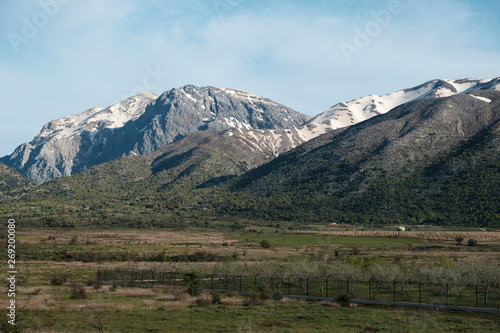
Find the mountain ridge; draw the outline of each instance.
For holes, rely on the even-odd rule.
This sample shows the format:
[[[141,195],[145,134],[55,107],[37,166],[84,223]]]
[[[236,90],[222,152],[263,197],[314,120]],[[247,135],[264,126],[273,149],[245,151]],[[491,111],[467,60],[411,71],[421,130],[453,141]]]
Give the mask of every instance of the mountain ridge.
[[[239,90],[204,87],[200,88],[190,85],[180,88],[172,89],[159,96],[149,93],[137,95],[107,108],[92,108],[81,114],[66,117],[47,123],[33,141],[21,145],[10,155],[3,157],[0,161],[40,183],[55,178],[78,173],[94,165],[110,161],[122,156],[148,154],[191,133],[201,130],[220,130],[232,128],[266,128],[273,129],[299,126],[310,118],[282,105],[256,95]]]

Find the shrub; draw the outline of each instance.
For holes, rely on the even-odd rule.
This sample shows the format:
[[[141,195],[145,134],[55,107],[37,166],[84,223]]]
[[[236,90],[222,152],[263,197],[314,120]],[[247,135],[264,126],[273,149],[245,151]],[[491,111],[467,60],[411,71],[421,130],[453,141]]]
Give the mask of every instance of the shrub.
[[[196,305],[200,307],[206,307],[210,305],[211,303],[210,299],[203,297],[196,299]]]
[[[262,248],[266,248],[266,249],[271,247],[271,243],[267,240],[262,240],[260,243],[260,244]]]
[[[478,244],[477,240],[471,238],[471,240],[470,238],[467,242],[467,245],[473,247],[473,246],[477,246]]]
[[[78,241],[78,236],[76,235],[72,237],[69,243],[69,245],[76,245]]]
[[[78,282],[74,281],[71,286],[72,293],[70,297],[72,299],[85,299],[87,298],[87,294],[85,289],[83,285]]]
[[[342,294],[336,297],[336,301],[340,306],[345,307],[349,307],[351,302],[351,295],[349,294]]]
[[[248,293],[247,298],[244,303],[244,305],[253,305],[260,304],[267,300],[271,298],[271,288],[266,284],[258,284]]]
[[[274,293],[273,298],[275,301],[279,301],[283,299],[283,295],[280,291],[276,291],[278,292]]]
[[[212,296],[212,304],[216,305],[220,305],[222,304],[221,295],[219,292],[213,292],[211,296]]]
[[[54,285],[63,285],[67,280],[67,275],[65,274],[56,274],[51,277],[51,284]]]

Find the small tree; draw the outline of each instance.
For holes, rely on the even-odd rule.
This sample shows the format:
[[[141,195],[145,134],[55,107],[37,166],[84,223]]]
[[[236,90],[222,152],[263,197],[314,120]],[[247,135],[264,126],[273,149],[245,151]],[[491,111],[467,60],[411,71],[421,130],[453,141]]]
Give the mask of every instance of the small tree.
[[[188,283],[188,294],[192,296],[199,296],[200,294],[199,288],[200,284],[200,280],[201,276],[200,272],[196,271],[190,271],[187,273],[185,273]]]
[[[455,237],[455,241],[456,241],[458,245],[462,245],[460,244],[464,241],[464,237],[460,236],[456,236],[458,237]]]
[[[85,308],[88,312],[87,321],[88,325],[93,328],[99,332],[104,332],[104,328],[102,319],[98,313],[96,311],[94,306],[92,305],[86,304]]]

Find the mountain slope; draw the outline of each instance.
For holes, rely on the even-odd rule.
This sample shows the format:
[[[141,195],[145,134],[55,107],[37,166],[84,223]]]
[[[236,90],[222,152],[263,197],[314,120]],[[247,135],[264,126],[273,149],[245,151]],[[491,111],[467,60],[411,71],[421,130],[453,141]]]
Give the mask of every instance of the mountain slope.
[[[40,183],[54,178],[75,174],[95,165],[116,159],[122,156],[148,154],[193,132],[207,130],[222,130],[232,128],[255,129],[268,129],[291,128],[299,126],[310,118],[272,101],[244,91],[209,87],[199,88],[189,85],[182,88],[169,90],[158,97],[153,94],[143,94],[135,96],[105,109],[94,108],[80,114],[64,118],[48,123],[34,140],[18,147],[12,155],[4,157],[1,161]]]
[[[459,94],[463,94],[483,90],[493,90],[500,91],[500,78],[493,79],[438,79],[429,81],[415,87],[402,90],[382,96],[374,95],[365,96],[346,103],[342,102],[334,105],[328,110],[320,114],[308,121],[308,124],[313,124],[317,126],[316,131],[324,133],[332,129],[337,129],[353,125],[389,111],[400,105],[416,100],[424,98],[434,98],[447,97]],[[307,135],[312,138],[317,136]],[[305,128],[304,133],[308,133]]]
[[[100,155],[97,151],[103,148],[114,130],[121,127],[130,120],[136,120],[144,111],[147,105],[156,99],[157,95],[150,93],[145,93],[130,98],[107,108],[92,108],[80,114],[66,117],[47,123],[40,132],[31,142],[22,144],[11,155],[3,157],[0,161],[39,183],[41,183],[53,178],[70,175],[82,170],[91,165],[98,163]]]
[[[284,151],[288,150],[298,143],[292,141],[292,130],[259,130],[231,129],[223,131],[201,131],[193,133],[148,155],[138,156],[127,156],[95,166],[81,173],[47,182],[34,192],[32,197],[38,200],[42,198],[62,198],[81,199],[85,197],[98,197],[104,193],[115,194],[122,197],[131,191],[135,194],[147,192],[166,191],[174,189],[194,189],[198,187],[211,187],[270,161]]]
[[[10,196],[16,196],[16,190],[19,190],[32,187],[36,184],[28,178],[20,174],[11,168],[7,166],[0,162],[0,200],[4,200]]]
[[[318,218],[327,217],[332,211],[341,210],[379,216],[426,216],[451,217],[469,222],[476,220],[480,210],[490,212],[489,223],[499,223],[500,173],[499,129],[500,113],[500,91],[479,91],[471,93],[436,99],[428,98],[413,101],[384,114],[343,130],[331,132],[311,141],[244,175],[233,186],[233,190],[243,191],[254,195],[272,198],[285,196],[291,198],[293,207],[300,205]],[[484,203],[476,206],[478,199]]]

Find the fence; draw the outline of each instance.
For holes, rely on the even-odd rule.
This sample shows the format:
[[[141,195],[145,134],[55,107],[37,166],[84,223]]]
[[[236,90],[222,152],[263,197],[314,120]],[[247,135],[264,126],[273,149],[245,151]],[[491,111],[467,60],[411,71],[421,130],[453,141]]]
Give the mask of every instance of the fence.
[[[214,274],[204,275],[200,282],[200,288],[233,291],[250,291],[259,284],[266,284],[270,287],[272,292],[279,292],[287,295],[317,297],[335,297],[339,295],[349,293],[354,298],[362,300],[435,304],[483,308],[495,308],[500,314],[500,286],[487,287],[476,285],[453,285],[449,283],[441,284],[430,283],[429,281],[381,281],[373,280],[363,281],[354,279],[344,280],[331,277],[299,276],[274,276]],[[97,279],[99,283],[147,287],[163,285],[187,287],[187,281],[183,272],[179,271],[165,271],[130,269],[117,269],[99,268],[97,272]]]

